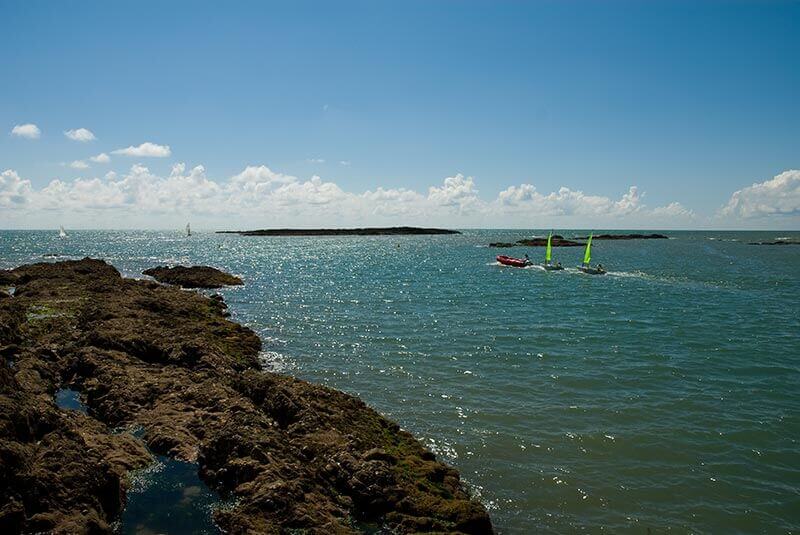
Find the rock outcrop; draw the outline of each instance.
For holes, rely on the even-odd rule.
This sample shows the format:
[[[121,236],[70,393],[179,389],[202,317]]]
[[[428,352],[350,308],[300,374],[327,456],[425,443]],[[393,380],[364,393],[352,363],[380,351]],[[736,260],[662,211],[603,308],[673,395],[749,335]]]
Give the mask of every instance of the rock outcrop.
[[[209,289],[232,285],[242,285],[243,281],[238,277],[234,276],[212,267],[204,266],[193,266],[191,267],[179,266],[170,267],[162,266],[144,270],[143,274],[151,276],[158,281],[164,283],[179,286],[185,288],[204,288]]]
[[[99,260],[86,260],[28,265],[0,274],[0,279],[13,283],[17,291],[0,302],[0,532],[108,533],[124,505],[125,473],[151,461],[144,443],[125,429],[142,428],[144,442],[154,452],[198,463],[200,478],[223,495],[236,497],[234,505],[214,511],[216,523],[229,533],[282,533],[290,531],[317,533],[360,533],[367,524],[402,533],[419,532],[492,533],[488,512],[466,493],[455,470],[441,463],[413,437],[351,395],[259,369],[257,356],[262,344],[254,332],[226,319],[224,301],[144,280],[123,279],[115,268]],[[59,410],[52,399],[56,390],[64,385],[81,392],[89,414]]]

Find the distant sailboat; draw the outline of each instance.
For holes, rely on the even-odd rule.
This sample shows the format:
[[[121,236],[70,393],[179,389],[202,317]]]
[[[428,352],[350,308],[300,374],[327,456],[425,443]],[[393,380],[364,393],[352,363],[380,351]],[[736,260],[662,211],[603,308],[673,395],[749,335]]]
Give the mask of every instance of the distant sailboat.
[[[186,233],[187,237],[191,236],[191,230],[190,225],[191,224],[187,223],[186,228]]]
[[[66,233],[64,228],[62,224],[59,229],[59,237],[62,239],[64,239],[68,237],[67,233]]]
[[[544,266],[545,270],[563,270],[563,266],[558,262],[552,265],[552,230],[548,236],[546,248],[546,254]]]
[[[607,273],[600,263],[594,268],[590,267],[591,253],[591,245],[592,241],[593,233],[590,233],[586,246],[583,262],[581,266],[578,266],[578,269],[583,272],[589,274],[597,275]]]

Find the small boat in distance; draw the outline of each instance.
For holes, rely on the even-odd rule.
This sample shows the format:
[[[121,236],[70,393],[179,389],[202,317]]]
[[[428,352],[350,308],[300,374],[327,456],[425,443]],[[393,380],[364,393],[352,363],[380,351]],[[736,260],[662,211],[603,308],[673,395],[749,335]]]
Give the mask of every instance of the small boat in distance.
[[[544,269],[548,271],[557,270],[562,270],[564,269],[560,262],[552,263],[552,230],[548,236],[546,248],[546,252],[545,261],[543,265]]]
[[[191,236],[191,232],[190,223],[187,223],[186,228],[186,233],[187,237],[189,237]]]
[[[585,253],[582,265],[577,267],[577,269],[585,273],[595,275],[601,275],[606,273],[606,271],[601,264],[597,264],[594,268],[590,266],[591,254],[591,250],[592,234],[590,234],[586,246]]]
[[[515,267],[526,267],[532,265],[532,262],[527,258],[517,258],[511,257],[504,255],[499,255],[495,258],[500,264]]]
[[[62,224],[59,229],[59,238],[62,239],[66,239],[68,236]]]

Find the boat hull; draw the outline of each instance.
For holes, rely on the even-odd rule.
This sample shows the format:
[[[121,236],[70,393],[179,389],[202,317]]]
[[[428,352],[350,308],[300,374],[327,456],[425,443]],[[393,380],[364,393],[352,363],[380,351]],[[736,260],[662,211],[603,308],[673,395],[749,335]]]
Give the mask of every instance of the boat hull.
[[[594,275],[602,275],[607,273],[605,270],[601,269],[594,268],[582,266],[578,266],[577,269],[582,272],[587,274]]]
[[[541,266],[547,271],[557,271],[562,270],[565,268],[564,267],[560,265],[556,265],[544,264]]]
[[[503,255],[498,255],[496,258],[497,262],[503,265],[514,267],[526,267],[532,264],[529,260],[511,257]]]

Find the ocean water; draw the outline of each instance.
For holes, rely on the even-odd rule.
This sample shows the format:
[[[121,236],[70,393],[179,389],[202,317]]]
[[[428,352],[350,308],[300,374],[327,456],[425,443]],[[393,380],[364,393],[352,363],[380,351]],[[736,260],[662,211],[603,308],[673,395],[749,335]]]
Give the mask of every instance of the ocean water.
[[[160,264],[208,264],[241,275],[246,286],[222,290],[235,320],[252,327],[264,339],[263,366],[353,393],[415,434],[441,458],[458,468],[467,484],[489,509],[499,533],[627,532],[786,533],[800,530],[800,246],[748,246],[748,241],[800,236],[797,232],[669,232],[670,240],[594,242],[593,259],[611,271],[606,276],[501,267],[493,261],[496,254],[543,256],[543,248],[489,249],[490,241],[511,241],[543,231],[469,230],[456,236],[275,238],[196,233],[188,239],[177,232],[73,231],[65,241],[51,231],[0,231],[0,267],[86,256],[105,258],[128,276],[141,277],[141,270]],[[582,248],[555,248],[554,257],[569,267],[581,261]],[[561,231],[566,237],[584,232]]]

